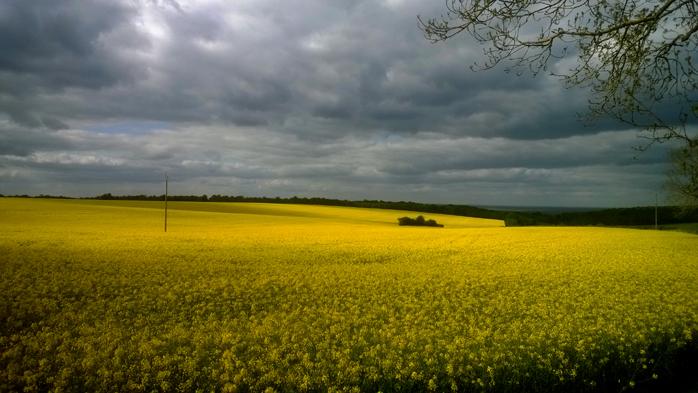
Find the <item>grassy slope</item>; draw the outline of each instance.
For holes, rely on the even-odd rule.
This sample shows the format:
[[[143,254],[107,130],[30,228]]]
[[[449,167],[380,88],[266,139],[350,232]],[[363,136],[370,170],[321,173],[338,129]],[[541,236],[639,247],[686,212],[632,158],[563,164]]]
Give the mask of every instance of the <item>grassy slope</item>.
[[[698,238],[689,234],[606,228],[505,228],[497,221],[430,215],[447,228],[398,228],[395,218],[413,213],[366,209],[258,204],[172,203],[169,233],[162,233],[162,203],[0,199],[0,391],[53,387],[71,390],[231,389],[325,389],[331,386],[369,390],[482,390],[615,391],[632,384],[647,386],[655,373],[661,382],[671,374],[669,361],[692,341],[698,328]]]

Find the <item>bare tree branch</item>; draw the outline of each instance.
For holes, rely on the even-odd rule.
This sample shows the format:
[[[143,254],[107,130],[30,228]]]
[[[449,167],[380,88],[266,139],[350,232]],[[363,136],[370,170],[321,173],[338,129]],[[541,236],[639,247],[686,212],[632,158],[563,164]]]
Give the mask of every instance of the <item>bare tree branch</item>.
[[[698,154],[698,136],[689,133],[686,126],[698,122],[698,2],[690,0],[446,0],[446,14],[439,18],[424,19],[417,17],[426,38],[433,42],[445,41],[465,31],[484,47],[485,63],[473,65],[475,69],[486,70],[506,62],[508,69],[526,68],[534,75],[548,71],[551,59],[575,56],[577,64],[566,72],[550,73],[561,78],[568,87],[587,87],[592,91],[588,114],[589,118],[610,117],[642,130],[640,136],[648,142],[637,148],[642,151],[657,143],[676,141],[689,148],[682,157]],[[683,188],[687,192],[694,188]]]

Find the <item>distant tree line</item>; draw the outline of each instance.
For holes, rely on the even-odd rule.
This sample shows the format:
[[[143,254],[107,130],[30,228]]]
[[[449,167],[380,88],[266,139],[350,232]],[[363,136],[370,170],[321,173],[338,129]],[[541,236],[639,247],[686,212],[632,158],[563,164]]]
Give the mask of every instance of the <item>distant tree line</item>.
[[[8,195],[0,194],[0,197],[15,198],[28,198],[49,199],[76,199],[74,198],[60,195],[58,196],[42,194],[38,195],[19,194],[13,195]]]
[[[504,220],[507,226],[588,226],[592,225],[613,226],[645,226],[654,225],[654,207],[613,208],[579,212],[567,212],[555,213],[504,211],[481,208],[466,205],[444,204],[429,204],[406,201],[365,200],[355,201],[314,197],[300,197],[294,196],[289,198],[273,197],[263,197],[215,195],[167,196],[170,201],[227,202],[244,202],[300,204],[340,206],[398,210]],[[688,210],[684,207],[668,206],[658,207],[658,216],[660,224],[672,224],[698,222],[698,209]],[[133,200],[164,200],[164,195],[156,196],[137,195],[133,196],[114,196],[110,194],[103,194],[96,199]]]
[[[654,226],[655,207],[634,207],[632,208],[616,208],[579,212],[567,212],[552,214],[548,214],[537,212],[508,212],[503,218],[507,226],[587,226],[591,225],[606,226]],[[698,222],[698,209],[688,210],[684,207],[668,206],[662,206],[657,209],[658,222],[662,225]]]
[[[354,207],[387,209],[455,215],[481,218],[504,219],[504,212],[464,205],[440,204],[426,204],[414,202],[402,201],[365,200],[359,201],[354,201],[314,197],[299,197],[295,196],[287,198],[275,197],[263,197],[231,196],[215,194],[210,196],[204,195],[177,196],[169,195],[168,200],[175,201],[220,202],[246,202],[269,203],[294,204],[320,205]],[[115,200],[146,200],[153,201],[164,200],[164,195],[143,195],[115,196],[110,193],[87,199]]]
[[[142,194],[136,195],[121,195],[115,196],[110,193],[106,193],[92,198],[82,198],[85,199],[112,200],[130,200],[153,201],[164,201],[166,195],[146,195]],[[168,195],[167,197],[168,201],[181,201],[204,202],[210,201],[206,194],[201,195]]]
[[[248,202],[339,206],[398,210],[504,220],[507,226],[591,226],[595,225],[606,226],[654,226],[654,207],[614,208],[580,212],[570,212],[552,213],[493,210],[465,205],[443,204],[429,204],[405,201],[364,200],[354,201],[314,197],[310,198],[293,196],[289,198],[233,196],[215,194],[210,196],[205,195],[168,195],[169,201],[224,202]],[[698,222],[698,209],[690,209],[674,206],[663,206],[658,208],[659,225]],[[164,201],[164,195],[114,195],[108,193],[93,197],[80,199]],[[15,195],[13,197],[73,199],[68,197],[44,195],[37,196]]]

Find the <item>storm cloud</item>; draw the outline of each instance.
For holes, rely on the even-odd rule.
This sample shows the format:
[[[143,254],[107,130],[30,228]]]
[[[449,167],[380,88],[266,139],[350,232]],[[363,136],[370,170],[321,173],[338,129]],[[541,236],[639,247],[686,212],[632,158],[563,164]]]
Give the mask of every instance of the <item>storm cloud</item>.
[[[658,148],[639,154],[633,148],[643,143],[634,131],[604,119],[590,124],[578,118],[585,112],[588,96],[584,90],[566,90],[555,77],[512,74],[500,69],[473,73],[468,67],[481,58],[481,49],[465,36],[438,45],[426,41],[418,28],[416,15],[433,16],[443,13],[443,3],[404,0],[326,1],[105,1],[8,1],[0,6],[0,193],[60,193],[66,195],[93,195],[99,193],[157,193],[164,171],[172,175],[175,193],[213,193],[278,196],[316,196],[358,199],[371,198],[478,204],[616,206],[648,203],[660,188],[666,167],[665,149]]]

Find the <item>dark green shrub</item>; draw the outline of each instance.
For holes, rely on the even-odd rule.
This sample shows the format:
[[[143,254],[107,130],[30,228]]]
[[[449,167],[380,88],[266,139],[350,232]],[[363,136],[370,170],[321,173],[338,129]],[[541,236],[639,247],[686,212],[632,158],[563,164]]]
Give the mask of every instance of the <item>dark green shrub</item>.
[[[439,227],[443,227],[443,225],[438,223],[432,219],[427,220],[422,216],[420,215],[415,218],[406,217],[402,217],[398,218],[398,225],[403,226],[422,226]]]

